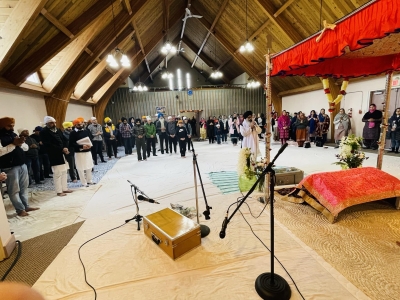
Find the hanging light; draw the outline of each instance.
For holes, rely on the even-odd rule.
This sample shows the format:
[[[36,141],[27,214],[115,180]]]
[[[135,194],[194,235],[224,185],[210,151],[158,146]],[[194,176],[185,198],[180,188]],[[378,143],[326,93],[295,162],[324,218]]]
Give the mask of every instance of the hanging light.
[[[132,89],[132,91],[137,92],[144,92],[148,91],[148,90],[147,86],[143,83],[141,82],[137,82]]]
[[[219,71],[217,70],[218,71],[213,71],[211,75],[211,77],[215,79],[220,78],[224,75]]]
[[[212,74],[211,72],[211,77],[215,79],[222,78],[223,74],[218,70],[213,70]],[[216,62],[216,39],[214,36],[214,62]]]
[[[162,47],[161,51],[162,53],[168,55],[166,54],[172,53],[170,54],[175,54],[177,50],[175,46],[173,46],[168,42]]]
[[[173,74],[168,72],[168,71],[164,72],[162,75],[162,79],[168,79],[173,78]]]
[[[246,43],[239,48],[239,50],[241,53],[246,52],[252,52],[254,49],[253,45],[248,41],[248,36],[247,19],[247,0],[246,1]]]
[[[122,67],[130,67],[131,65],[129,60],[122,50],[120,49],[116,46],[112,53],[107,55],[107,63],[111,66],[109,67],[115,68],[119,67],[118,58]],[[115,18],[113,8],[113,0],[111,4],[112,8],[112,18],[114,25],[114,36],[116,39],[117,33],[116,35],[115,22]]]
[[[260,86],[260,83],[251,78],[249,78],[249,82],[247,84],[247,88],[256,88]]]

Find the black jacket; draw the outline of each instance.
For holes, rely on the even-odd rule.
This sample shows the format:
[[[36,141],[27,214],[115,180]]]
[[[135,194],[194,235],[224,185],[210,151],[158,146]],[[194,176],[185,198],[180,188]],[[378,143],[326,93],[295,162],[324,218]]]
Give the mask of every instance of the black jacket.
[[[12,152],[8,153],[7,154],[0,157],[0,168],[2,169],[14,167],[23,165],[25,162],[25,154],[22,148],[18,146],[16,146],[14,150]],[[2,128],[0,131],[0,140],[3,147],[5,147],[13,143],[15,137],[17,137],[17,136],[14,132],[10,132]]]
[[[48,127],[44,127],[40,133],[40,136],[44,147],[48,155],[50,162],[51,166],[61,165],[65,163],[65,160],[63,150],[64,148],[68,148],[68,141],[64,136],[61,130],[59,129],[55,132],[51,131]]]
[[[139,135],[143,137],[141,138],[145,138],[146,133],[146,129],[145,129],[144,125],[140,124],[142,125],[137,126],[136,124],[133,128],[133,134],[136,139],[140,138],[138,137]]]
[[[69,142],[69,146],[74,148],[75,153],[88,152],[91,150],[89,149],[87,149],[83,150],[83,145],[81,145],[77,144],[77,141],[86,137],[90,137],[89,131],[84,129],[82,130],[77,130],[79,131],[74,130],[71,132]]]

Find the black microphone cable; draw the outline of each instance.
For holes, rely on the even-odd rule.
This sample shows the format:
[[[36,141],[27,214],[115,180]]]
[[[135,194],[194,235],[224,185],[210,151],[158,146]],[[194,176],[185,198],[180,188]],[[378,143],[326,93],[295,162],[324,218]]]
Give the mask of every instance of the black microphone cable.
[[[1,277],[0,281],[4,281],[8,275],[11,271],[18,261],[21,255],[22,247],[22,243],[18,240],[16,240],[16,242],[18,245],[18,251],[16,256],[14,260],[3,276]]]

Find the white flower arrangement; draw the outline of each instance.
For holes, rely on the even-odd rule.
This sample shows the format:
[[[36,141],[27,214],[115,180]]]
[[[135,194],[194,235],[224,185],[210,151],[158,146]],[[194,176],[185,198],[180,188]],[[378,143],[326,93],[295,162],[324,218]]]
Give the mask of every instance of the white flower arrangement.
[[[369,158],[366,157],[364,152],[360,151],[363,139],[361,137],[357,137],[353,134],[346,137],[342,137],[339,147],[341,151],[336,156],[339,160],[339,162],[333,163],[339,165],[344,169],[356,168],[361,167],[364,160]]]

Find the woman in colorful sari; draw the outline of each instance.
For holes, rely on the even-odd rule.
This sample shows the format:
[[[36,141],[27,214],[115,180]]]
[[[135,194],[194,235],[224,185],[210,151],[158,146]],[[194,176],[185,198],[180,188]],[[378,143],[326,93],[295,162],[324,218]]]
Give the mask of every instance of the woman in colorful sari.
[[[342,107],[339,112],[335,117],[334,119],[335,131],[334,138],[337,145],[335,148],[338,148],[340,142],[343,137],[347,137],[348,133],[351,128],[351,122],[349,117],[345,112],[345,111]]]
[[[318,123],[318,117],[314,109],[310,113],[309,117],[308,115],[309,126],[309,134],[310,142],[315,142],[316,131]]]
[[[289,138],[290,126],[290,119],[285,110],[283,110],[282,114],[278,119],[278,127],[280,140],[282,145],[286,143],[286,142]]]
[[[296,140],[298,144],[298,147],[303,147],[304,143],[306,140],[308,121],[304,114],[304,113],[301,112],[299,115],[298,119],[297,119],[295,124],[296,128]]]
[[[362,148],[376,150],[378,147],[377,141],[378,141],[380,134],[380,126],[382,119],[382,113],[380,110],[376,110],[376,104],[371,104],[367,113],[363,116],[362,120],[365,124],[363,130],[363,139],[364,147]]]
[[[316,136],[321,137],[322,139],[322,145],[323,147],[327,140],[327,135],[330,125],[330,119],[328,115],[326,114],[325,113],[325,109],[321,109],[320,112],[320,114],[318,116],[318,122],[319,120],[317,127]]]

